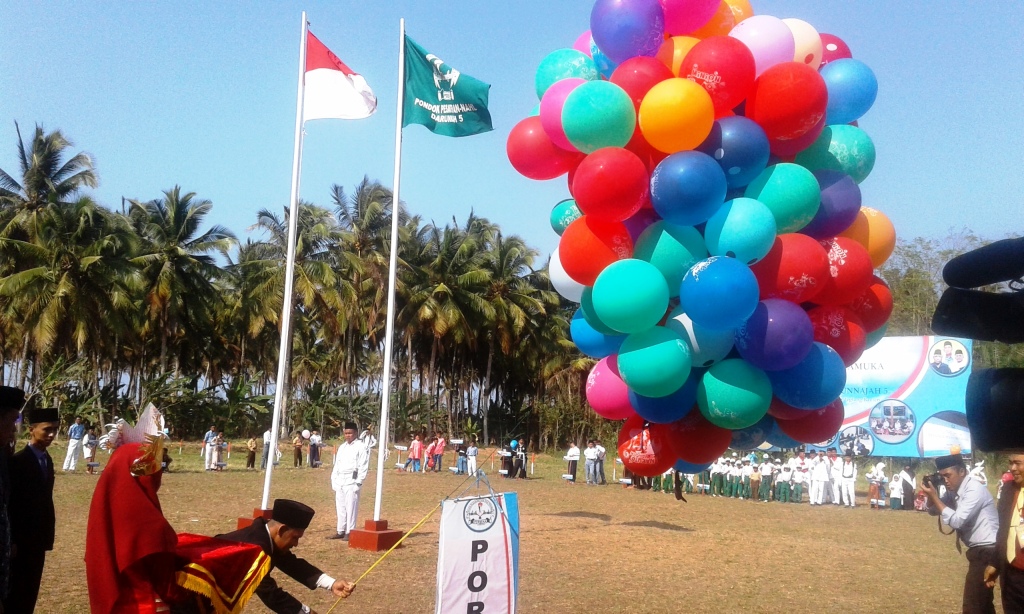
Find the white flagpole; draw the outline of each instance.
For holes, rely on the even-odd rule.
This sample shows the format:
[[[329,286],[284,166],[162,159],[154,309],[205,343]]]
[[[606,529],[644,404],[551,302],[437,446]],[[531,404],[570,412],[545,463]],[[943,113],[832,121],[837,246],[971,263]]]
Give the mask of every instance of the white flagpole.
[[[400,18],[400,47],[398,63],[398,86],[395,147],[395,162],[393,183],[390,255],[387,310],[383,368],[381,411],[379,423],[379,438],[374,509],[373,521],[379,521],[381,516],[382,491],[385,457],[384,453],[388,445],[390,386],[391,380],[397,265],[399,203],[404,95],[404,71],[405,41],[404,18]]]
[[[276,454],[281,417],[287,402],[287,384],[290,365],[290,347],[292,323],[295,248],[297,239],[299,183],[301,168],[304,84],[304,77],[306,63],[307,29],[306,13],[302,11],[296,112],[287,249],[284,294],[282,312],[278,370],[275,382],[275,401],[272,421],[270,447],[272,455],[268,455],[269,464],[266,471],[261,508],[268,509],[273,468],[277,459]]]

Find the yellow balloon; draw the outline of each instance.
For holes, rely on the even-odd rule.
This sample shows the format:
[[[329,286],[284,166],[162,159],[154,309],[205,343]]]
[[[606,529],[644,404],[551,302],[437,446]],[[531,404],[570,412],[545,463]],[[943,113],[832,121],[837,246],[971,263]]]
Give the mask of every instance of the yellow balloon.
[[[694,149],[704,141],[710,133],[714,123],[714,107],[710,96],[704,88],[692,81],[681,78],[665,79],[653,87],[646,95],[640,105],[638,122],[641,132],[649,144],[659,151],[669,154]]]
[[[672,70],[673,74],[678,77],[683,60],[688,52],[701,40],[691,36],[676,36],[667,38],[662,44],[655,57]]]
[[[689,35],[700,39],[704,39],[713,36],[727,36],[737,22],[736,18],[731,6],[723,0],[720,4],[714,16],[703,26]]]
[[[886,215],[879,211],[868,207],[862,207],[853,223],[839,235],[852,239],[865,247],[871,259],[873,267],[877,269],[887,260],[894,250],[896,242],[895,228]]]
[[[754,15],[754,11],[749,1],[750,0],[723,0],[731,9],[735,19],[735,23],[738,24],[744,20]]]

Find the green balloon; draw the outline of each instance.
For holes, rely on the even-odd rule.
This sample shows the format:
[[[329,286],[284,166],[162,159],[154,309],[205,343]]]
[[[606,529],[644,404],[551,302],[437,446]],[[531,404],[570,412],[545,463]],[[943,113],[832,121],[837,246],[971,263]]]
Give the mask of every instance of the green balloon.
[[[875,162],[876,152],[874,144],[866,132],[855,126],[840,124],[826,127],[817,140],[809,147],[796,156],[795,162],[812,171],[826,169],[839,171],[851,176],[859,184],[870,174]]]
[[[646,261],[631,258],[617,261],[607,266],[598,276],[593,287],[593,306],[597,316],[605,324],[613,329],[627,334],[640,332],[655,326],[664,316],[668,307],[669,291],[666,281],[658,269]]]
[[[810,170],[797,164],[787,163],[780,163],[768,167],[745,189],[744,196],[757,200],[767,206],[775,218],[778,234],[796,232],[812,221],[819,208],[821,196],[819,183]]]
[[[585,54],[575,49],[559,49],[550,53],[541,61],[535,76],[535,86],[538,99],[542,98],[547,89],[556,82],[568,78],[579,78],[591,81],[599,78],[598,70],[593,60]]]
[[[580,301],[580,306],[583,313],[584,319],[589,325],[597,331],[605,335],[621,335],[622,333],[612,328],[606,324],[598,317],[593,304],[593,287],[589,286],[585,286]]]
[[[623,147],[631,140],[636,124],[636,114],[632,100],[626,92],[616,84],[606,81],[588,81],[575,88],[567,97],[563,106],[561,118],[563,130],[570,143],[580,151],[588,154],[604,147]]]
[[[556,204],[551,213],[550,220],[551,225],[554,230],[560,237],[568,225],[583,215],[573,199],[565,199]]]
[[[888,321],[881,326],[881,327],[876,330],[866,334],[866,349],[871,348],[883,339],[887,331]]]
[[[733,430],[743,429],[755,424],[765,416],[772,400],[772,387],[767,375],[761,370],[740,359],[728,359],[713,365],[703,376],[698,386],[697,400],[702,415],[717,426]]]
[[[664,397],[676,392],[687,381],[691,368],[690,349],[682,337],[673,331],[661,326],[656,326],[645,331],[629,335],[621,345],[617,359],[619,374],[628,386],[637,394],[648,397]]]
[[[649,262],[661,272],[667,283],[671,297],[678,297],[681,282],[686,272],[693,264],[708,257],[708,252],[703,237],[695,228],[687,226],[678,226],[662,221],[658,221],[646,228],[637,239],[634,251],[634,258]]]

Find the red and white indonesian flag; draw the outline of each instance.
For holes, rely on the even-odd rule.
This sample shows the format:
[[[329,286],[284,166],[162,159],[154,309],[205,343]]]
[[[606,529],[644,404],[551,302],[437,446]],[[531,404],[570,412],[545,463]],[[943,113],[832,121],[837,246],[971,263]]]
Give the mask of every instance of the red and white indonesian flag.
[[[307,31],[306,65],[303,106],[303,119],[307,120],[331,118],[336,119],[360,119],[368,117],[375,112],[377,103],[375,95],[363,77],[353,71],[311,33]]]

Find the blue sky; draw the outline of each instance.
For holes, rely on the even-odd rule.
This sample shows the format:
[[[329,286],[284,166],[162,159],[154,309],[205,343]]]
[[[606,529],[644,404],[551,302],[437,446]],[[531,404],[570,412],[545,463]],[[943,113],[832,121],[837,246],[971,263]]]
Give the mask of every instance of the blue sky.
[[[119,208],[122,196],[149,200],[176,184],[214,202],[213,222],[223,224],[244,238],[259,209],[285,207],[289,193],[301,9],[307,11],[313,32],[372,85],[380,101],[377,114],[361,121],[323,120],[307,123],[301,197],[326,206],[331,183],[351,188],[365,175],[391,186],[393,170],[399,17],[405,17],[409,36],[456,68],[490,84],[494,132],[462,139],[440,138],[415,125],[404,130],[402,197],[412,212],[438,224],[465,219],[471,210],[500,224],[506,234],[519,234],[545,255],[558,245],[547,219],[552,206],[568,195],[564,178],[539,183],[519,176],[506,161],[505,142],[509,130],[535,106],[534,71],[547,52],[570,45],[588,25],[592,2],[584,0],[519,0],[515,2],[429,2],[406,0],[372,3],[345,0],[292,2],[61,2],[5,0],[0,7],[0,168],[16,173],[15,119],[28,134],[35,122],[64,131],[78,149],[93,154],[102,183],[93,196],[111,208]],[[847,41],[857,58],[872,66],[880,83],[877,103],[859,123],[874,139],[878,153],[875,169],[862,185],[864,203],[888,213],[901,237],[940,237],[965,227],[988,239],[1024,230],[1024,174],[1019,169],[1024,140],[1022,98],[1024,3],[977,3],[964,1],[848,2],[817,0],[754,1],[755,12],[800,18]]]

